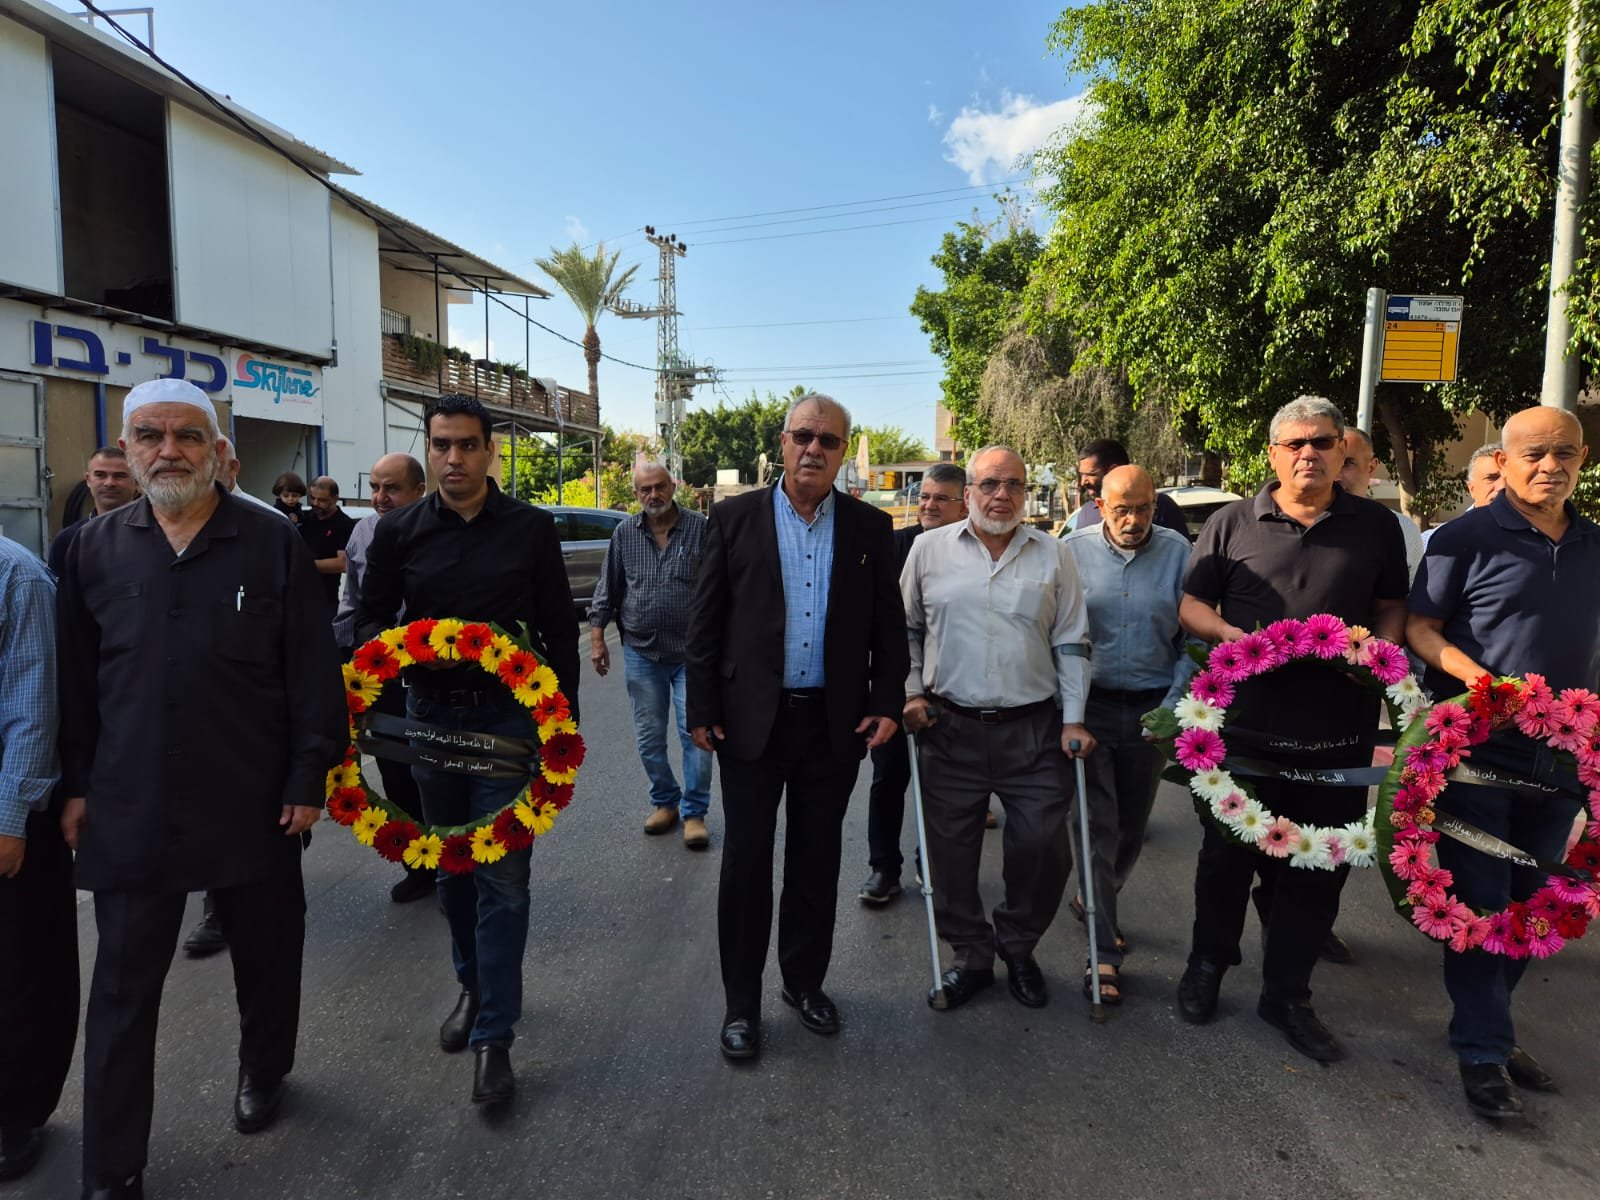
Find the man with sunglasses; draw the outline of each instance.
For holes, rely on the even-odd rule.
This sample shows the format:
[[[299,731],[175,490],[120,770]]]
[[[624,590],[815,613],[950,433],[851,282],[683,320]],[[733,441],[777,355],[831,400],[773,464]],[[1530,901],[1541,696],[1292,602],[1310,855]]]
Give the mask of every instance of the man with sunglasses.
[[[850,414],[830,397],[808,393],[789,407],[782,435],[783,476],[778,484],[720,502],[709,517],[687,642],[687,720],[696,745],[719,754],[723,784],[724,838],[718,901],[719,948],[726,1003],[720,1050],[729,1059],[753,1059],[759,1054],[762,974],[771,934],[773,857],[779,800],[787,797],[784,877],[778,936],[783,999],[811,1032],[830,1036],[840,1029],[839,1011],[822,988],[831,955],[840,863],[842,819],[864,755],[889,741],[896,728],[908,655],[891,522],[886,514],[833,488],[850,430]]]
[[[1048,1002],[1045,978],[1032,952],[1059,908],[1070,868],[1066,818],[1073,790],[1068,756],[1088,756],[1096,742],[1083,721],[1089,681],[1088,625],[1077,571],[1065,542],[1022,523],[1027,470],[1017,453],[1001,445],[978,450],[967,465],[969,519],[927,534],[914,543],[901,579],[911,654],[904,710],[906,728],[917,735],[937,931],[953,948],[955,963],[928,997],[931,1007],[957,1008],[994,983],[995,956],[1007,964],[1010,993],[1020,1004],[1037,1009]],[[998,795],[1006,814],[1003,836],[1005,895],[989,922],[978,886],[985,816],[991,793]]]
[[[900,836],[903,823],[905,795],[911,776],[905,735],[899,730],[889,743],[872,751],[873,773],[868,808],[869,876],[857,895],[863,904],[882,906],[901,892],[900,873],[904,861],[900,851]],[[967,518],[968,511],[964,496],[965,470],[952,463],[939,463],[930,468],[922,478],[917,523],[894,532],[898,568],[903,569],[914,542],[923,533]]]
[[[1268,458],[1275,475],[1255,497],[1231,503],[1212,516],[1192,551],[1179,618],[1188,632],[1209,642],[1235,641],[1277,620],[1328,613],[1396,642],[1403,635],[1408,581],[1401,528],[1384,505],[1346,493],[1336,482],[1346,454],[1341,410],[1324,398],[1304,395],[1281,408],[1270,422]],[[1272,899],[1265,915],[1263,985],[1257,1012],[1305,1056],[1328,1063],[1343,1058],[1344,1049],[1311,1008],[1310,976],[1333,925],[1348,867],[1325,870],[1297,868],[1232,839],[1208,818],[1197,864],[1192,948],[1177,998],[1181,1017],[1194,1024],[1214,1017],[1223,973],[1241,961],[1240,941],[1254,876],[1270,877]],[[1379,717],[1378,697],[1327,664],[1302,660],[1240,683],[1228,714],[1228,746],[1238,756],[1262,760],[1284,772],[1297,767],[1346,767],[1370,763]],[[1326,787],[1291,781],[1280,774],[1250,779],[1264,807],[1294,821],[1335,827],[1363,818],[1368,801],[1365,787]]]

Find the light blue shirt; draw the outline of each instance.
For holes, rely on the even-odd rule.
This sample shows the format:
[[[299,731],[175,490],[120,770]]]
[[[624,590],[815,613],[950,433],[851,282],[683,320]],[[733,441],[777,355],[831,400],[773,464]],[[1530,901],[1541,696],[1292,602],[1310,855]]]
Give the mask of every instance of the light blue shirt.
[[[825,685],[823,645],[835,537],[834,522],[835,495],[832,490],[821,500],[811,523],[800,516],[784,492],[782,478],[773,490],[774,515],[785,600],[784,669],[782,686],[786,689],[819,688]]]
[[[0,536],[0,835],[25,838],[28,813],[44,810],[60,774],[57,753],[58,719],[54,582],[45,564],[17,543]]]
[[[1153,525],[1149,539],[1130,556],[1111,545],[1101,523],[1069,534],[1064,541],[1074,558],[1087,603],[1093,686],[1123,691],[1167,690],[1161,706],[1171,707],[1182,696],[1196,665],[1183,650],[1185,638],[1177,618],[1191,546],[1186,538],[1165,526]]]

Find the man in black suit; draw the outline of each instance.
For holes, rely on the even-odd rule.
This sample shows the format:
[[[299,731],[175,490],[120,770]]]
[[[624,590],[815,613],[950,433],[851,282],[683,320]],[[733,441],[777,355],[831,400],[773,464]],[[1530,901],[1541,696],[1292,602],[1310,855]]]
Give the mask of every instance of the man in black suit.
[[[778,484],[723,501],[712,509],[689,628],[687,652],[687,722],[697,745],[720,756],[726,828],[719,891],[719,947],[727,1006],[720,1047],[729,1059],[753,1058],[759,1053],[761,978],[771,933],[773,856],[778,800],[788,796],[783,893],[779,905],[779,958],[785,1002],[798,1009],[804,1027],[822,1035],[839,1031],[839,1011],[821,988],[831,955],[841,848],[841,824],[863,756],[895,735],[909,659],[891,523],[886,514],[833,489],[850,431],[850,414],[832,398],[810,393],[791,405],[781,435],[785,474]]]
[[[871,751],[873,768],[868,811],[869,876],[858,893],[858,900],[873,907],[885,905],[901,892],[900,873],[903,862],[900,846],[905,796],[910,780],[910,765],[906,739],[900,730],[887,744]],[[923,532],[966,519],[965,469],[952,463],[940,463],[931,467],[922,479],[917,522],[894,532],[897,572],[902,571],[914,540]]]

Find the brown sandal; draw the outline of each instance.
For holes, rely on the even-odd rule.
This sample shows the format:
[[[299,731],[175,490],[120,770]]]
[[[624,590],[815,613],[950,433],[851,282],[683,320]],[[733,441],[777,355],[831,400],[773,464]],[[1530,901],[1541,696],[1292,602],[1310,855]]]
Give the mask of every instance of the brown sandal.
[[[1120,972],[1118,967],[1109,963],[1100,963],[1100,1002],[1107,1006],[1118,1006],[1122,1001],[1122,994],[1120,988]],[[1086,999],[1094,1000],[1094,990],[1090,969],[1086,966],[1083,983],[1083,991]]]

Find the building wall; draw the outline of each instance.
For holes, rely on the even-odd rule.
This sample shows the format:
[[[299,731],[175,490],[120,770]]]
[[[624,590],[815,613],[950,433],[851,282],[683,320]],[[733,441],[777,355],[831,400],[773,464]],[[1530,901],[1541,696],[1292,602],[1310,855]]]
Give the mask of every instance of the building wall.
[[[62,288],[57,214],[56,171],[54,149],[54,113],[46,41],[42,36],[5,17],[0,17],[0,111],[6,118],[0,125],[0,223],[0,281],[57,295]]]
[[[385,452],[383,400],[380,392],[382,351],[379,312],[379,269],[376,225],[341,202],[335,202],[332,214],[332,240],[335,326],[338,343],[338,364],[323,371],[323,436],[326,458],[323,470],[338,482],[343,497],[365,497],[367,490],[366,477],[373,462]]]
[[[411,318],[411,331],[414,336],[440,341],[434,298],[439,297],[438,312],[440,320],[448,322],[448,303],[442,285],[436,293],[433,276],[399,270],[386,263],[381,265],[379,276],[381,306],[405,314]]]

